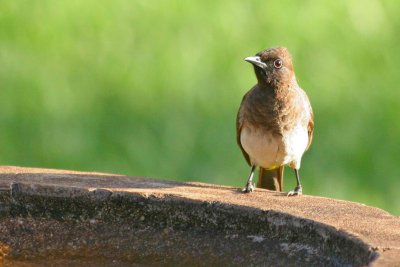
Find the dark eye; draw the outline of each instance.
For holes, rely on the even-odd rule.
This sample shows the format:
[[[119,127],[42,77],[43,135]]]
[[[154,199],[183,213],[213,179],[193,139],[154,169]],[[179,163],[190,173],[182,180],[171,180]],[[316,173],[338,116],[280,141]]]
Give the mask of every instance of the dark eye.
[[[281,59],[276,59],[274,62],[275,69],[276,68],[278,69],[282,67],[283,63]]]

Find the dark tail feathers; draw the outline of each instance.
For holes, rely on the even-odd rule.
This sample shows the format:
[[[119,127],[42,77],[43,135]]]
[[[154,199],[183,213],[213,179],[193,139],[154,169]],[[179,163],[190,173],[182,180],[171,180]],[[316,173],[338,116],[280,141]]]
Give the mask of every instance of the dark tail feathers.
[[[281,166],[276,169],[271,170],[267,170],[263,168],[260,167],[258,183],[257,182],[257,187],[277,191],[283,191],[283,174],[284,166]]]

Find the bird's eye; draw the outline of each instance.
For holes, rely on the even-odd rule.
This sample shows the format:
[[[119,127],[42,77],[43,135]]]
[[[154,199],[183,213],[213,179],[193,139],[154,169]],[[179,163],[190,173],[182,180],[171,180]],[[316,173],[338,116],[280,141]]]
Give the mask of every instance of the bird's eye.
[[[280,69],[282,67],[283,63],[281,59],[276,59],[274,62],[274,67],[278,69]]]

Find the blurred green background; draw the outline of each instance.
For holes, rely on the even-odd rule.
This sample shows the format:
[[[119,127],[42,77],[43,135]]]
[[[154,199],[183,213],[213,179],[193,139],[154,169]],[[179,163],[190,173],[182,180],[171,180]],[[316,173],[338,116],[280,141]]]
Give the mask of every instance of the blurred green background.
[[[293,55],[297,78],[311,100],[315,115],[314,143],[304,157],[301,172],[305,193],[355,201],[382,208],[400,215],[399,180],[400,144],[400,42],[400,2],[371,0],[311,1],[257,1],[227,0],[177,1],[119,0],[109,1],[79,0],[19,1],[0,1],[0,164],[109,172],[187,181],[199,181],[243,187],[249,170],[236,144],[235,117],[242,96],[256,81],[252,67],[242,59],[268,47],[287,46]],[[285,190],[290,190],[296,183],[291,170],[287,168],[285,175]]]

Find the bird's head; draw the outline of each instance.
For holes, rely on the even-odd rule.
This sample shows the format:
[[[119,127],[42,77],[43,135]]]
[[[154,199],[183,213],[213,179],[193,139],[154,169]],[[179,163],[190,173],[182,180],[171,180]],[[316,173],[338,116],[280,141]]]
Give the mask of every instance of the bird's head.
[[[254,56],[246,57],[244,61],[250,62],[254,67],[255,73],[257,77],[259,84],[263,86],[272,87],[276,88],[286,84],[290,84],[296,81],[295,78],[291,55],[286,47],[278,47],[276,48],[270,48],[265,50],[258,53]]]

